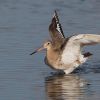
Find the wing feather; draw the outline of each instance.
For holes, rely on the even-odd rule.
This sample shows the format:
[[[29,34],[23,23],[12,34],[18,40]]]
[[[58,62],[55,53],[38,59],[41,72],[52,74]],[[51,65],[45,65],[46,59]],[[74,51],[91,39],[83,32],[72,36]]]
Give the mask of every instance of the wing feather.
[[[53,46],[56,48],[54,49],[59,49],[63,43],[65,39],[65,38],[60,22],[59,24],[59,20],[56,10],[52,19],[52,21],[49,27],[49,30],[53,44]]]
[[[100,35],[90,34],[81,34],[71,37],[70,42],[71,43],[76,43],[83,46],[88,45],[92,45],[100,43]]]

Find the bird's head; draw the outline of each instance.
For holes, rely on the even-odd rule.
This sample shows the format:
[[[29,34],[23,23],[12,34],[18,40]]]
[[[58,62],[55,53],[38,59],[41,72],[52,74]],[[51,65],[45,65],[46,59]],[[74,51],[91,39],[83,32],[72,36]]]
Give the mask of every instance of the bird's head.
[[[46,41],[41,47],[37,49],[29,55],[32,55],[36,53],[46,49],[47,50],[49,50],[52,46],[52,42],[50,41]]]

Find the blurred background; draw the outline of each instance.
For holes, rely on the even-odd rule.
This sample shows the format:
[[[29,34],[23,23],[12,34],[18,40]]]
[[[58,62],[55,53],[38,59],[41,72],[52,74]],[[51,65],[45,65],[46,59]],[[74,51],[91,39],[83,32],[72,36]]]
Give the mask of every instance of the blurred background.
[[[99,100],[100,98],[100,45],[86,47],[85,50],[94,53],[93,57],[89,60],[85,64],[81,66],[81,68],[74,73],[70,75],[58,75],[50,68],[46,65],[44,63],[45,52],[39,53],[32,56],[28,55],[35,49],[41,46],[44,41],[50,39],[49,34],[48,28],[52,18],[55,9],[58,11],[59,19],[66,37],[75,34],[79,33],[83,33],[100,34],[100,0],[0,0],[0,100]]]

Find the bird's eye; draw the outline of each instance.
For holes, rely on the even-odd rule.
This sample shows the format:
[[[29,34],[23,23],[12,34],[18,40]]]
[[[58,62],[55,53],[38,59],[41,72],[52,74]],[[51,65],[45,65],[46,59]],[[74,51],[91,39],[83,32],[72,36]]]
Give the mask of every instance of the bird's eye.
[[[51,43],[48,42],[47,44],[49,45]]]

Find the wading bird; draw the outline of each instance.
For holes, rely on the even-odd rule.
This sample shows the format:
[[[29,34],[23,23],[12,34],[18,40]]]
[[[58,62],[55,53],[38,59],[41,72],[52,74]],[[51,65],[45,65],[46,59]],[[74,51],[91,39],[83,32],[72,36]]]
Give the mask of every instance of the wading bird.
[[[82,53],[82,50],[81,49],[85,46],[92,45],[100,43],[100,35],[90,34],[82,34],[74,35],[70,37],[67,37],[65,38],[61,25],[59,22],[59,19],[56,11],[55,10],[51,23],[49,27],[50,37],[51,35],[51,40],[44,43],[42,47],[37,49],[32,53],[30,55],[34,54],[44,49],[46,49],[46,52],[45,63],[51,67],[52,68],[58,70],[62,70],[66,73],[64,74],[68,74],[74,71],[77,67],[85,62],[86,62],[86,61],[92,54],[90,52]]]

